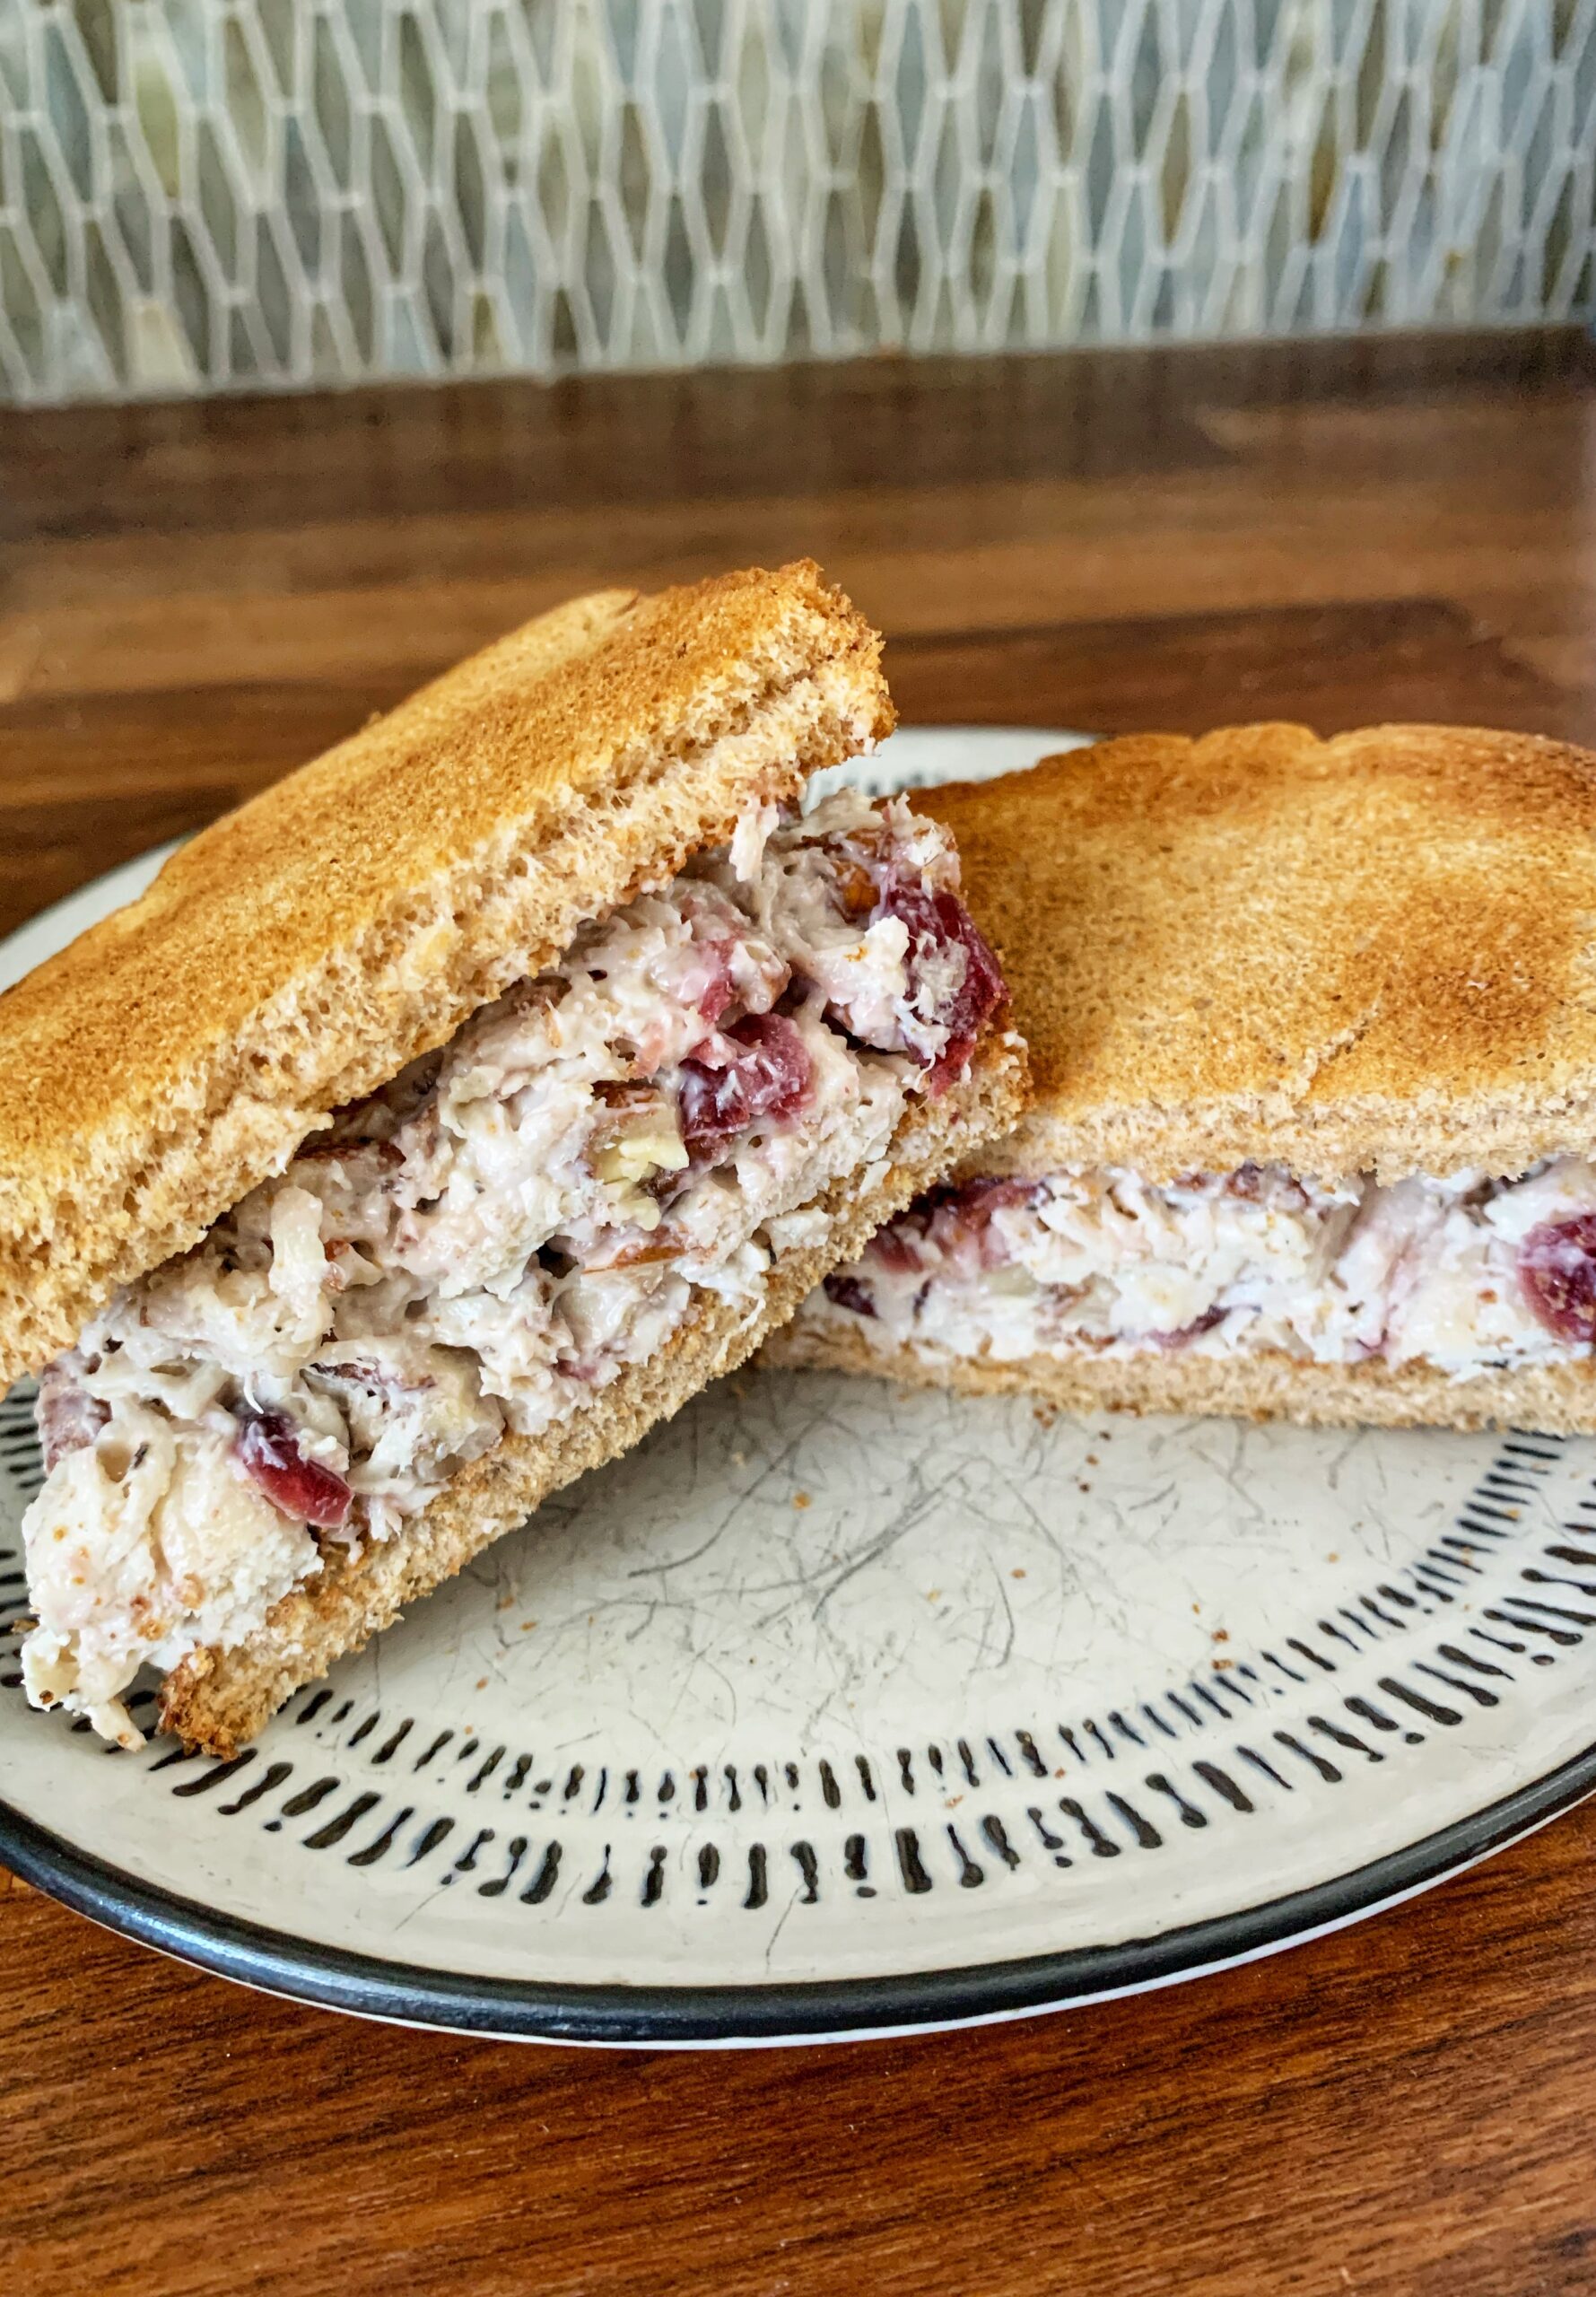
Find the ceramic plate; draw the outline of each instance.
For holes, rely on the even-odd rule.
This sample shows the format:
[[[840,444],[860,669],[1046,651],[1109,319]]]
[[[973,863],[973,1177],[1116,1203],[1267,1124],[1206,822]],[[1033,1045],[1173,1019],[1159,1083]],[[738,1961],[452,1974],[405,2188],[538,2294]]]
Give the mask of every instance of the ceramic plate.
[[[658,2045],[792,2040],[972,2022],[1156,1986],[1286,1944],[1405,1896],[1537,1825],[1596,1785],[1596,1446],[1531,1436],[1316,1432],[1166,1419],[1077,1422],[1012,1399],[956,1400],[827,1376],[746,1375],[710,1392],[625,1460],[573,1487],[327,1681],[296,1697],[255,1746],[225,1765],[156,1741],[131,1756],[23,1703],[12,1638],[0,1645],[0,1856],[29,1879],[106,1924],[209,1969],[285,1994],[380,2017],[509,2036]],[[898,735],[868,775],[911,784],[1029,763],[1058,736],[939,729]],[[25,1393],[13,1393],[0,1433],[0,1604],[23,1606],[17,1518],[40,1472]],[[153,861],[118,873],[16,937],[13,972],[138,889]]]

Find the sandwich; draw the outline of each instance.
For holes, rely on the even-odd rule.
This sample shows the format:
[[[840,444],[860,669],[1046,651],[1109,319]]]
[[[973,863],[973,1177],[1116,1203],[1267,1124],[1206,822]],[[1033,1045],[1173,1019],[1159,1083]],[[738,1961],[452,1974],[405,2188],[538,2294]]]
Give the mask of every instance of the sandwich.
[[[574,600],[493,646],[180,848],[143,895],[0,998],[0,1056],[17,1089],[0,1102],[0,1376],[36,1370],[46,1479],[24,1522],[31,1624],[22,1655],[29,1696],[136,1744],[130,1696],[191,1746],[230,1754],[281,1704],[583,1471],[620,1453],[752,1349],[834,1264],[1024,1105],[1024,1051],[1004,1027],[1001,975],[963,904],[951,841],[899,800],[879,807],[845,791],[801,815],[805,777],[869,747],[892,724],[876,635],[810,563],[645,596],[615,590]],[[161,1687],[129,1691],[146,1664]]]
[[[1596,755],[1548,740],[1462,729],[1391,725],[1321,741],[1305,729],[1278,724],[1108,741],[992,783],[941,789],[918,798],[957,838],[970,905],[1000,954],[1033,1070],[1034,1105],[1006,1139],[978,1149],[821,1287],[767,1357],[973,1391],[1023,1390],[1083,1415],[1114,1408],[1330,1423],[1596,1430]]]

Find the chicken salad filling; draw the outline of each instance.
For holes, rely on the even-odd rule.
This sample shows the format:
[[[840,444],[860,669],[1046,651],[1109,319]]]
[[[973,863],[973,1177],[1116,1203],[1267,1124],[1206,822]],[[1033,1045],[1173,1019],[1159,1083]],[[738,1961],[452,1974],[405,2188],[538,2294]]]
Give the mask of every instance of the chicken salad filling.
[[[805,1306],[799,1323],[859,1333],[885,1350],[907,1345],[1003,1362],[1041,1355],[1185,1350],[1213,1358],[1267,1349],[1320,1363],[1427,1364],[1461,1380],[1497,1367],[1569,1361],[1596,1343],[1596,1165],[1565,1155],[1509,1180],[1471,1172],[1381,1185],[1371,1175],[1323,1183],[1266,1165],[1152,1183],[1129,1170],[1104,1168],[1028,1178],[980,1179],[930,1193],[878,1233],[858,1263],[832,1276]]]
[[[121,1696],[145,1659],[169,1669],[195,1646],[236,1645],[338,1544],[391,1538],[443,1483],[510,1433],[536,1437],[659,1348],[706,1294],[757,1313],[767,1271],[784,1253],[823,1243],[830,1222],[815,1201],[849,1174],[868,1186],[913,1096],[939,1096],[960,1074],[1004,991],[997,965],[959,898],[957,858],[944,832],[896,800],[881,807],[843,791],[799,820],[754,808],[724,847],[581,932],[560,961],[471,1017],[445,1046],[331,1121],[194,1248],[118,1293],[68,1353],[42,1374],[37,1411],[48,1479],[23,1522],[35,1625],[23,1648],[24,1680],[36,1704],[66,1706],[126,1744],[139,1739]]]

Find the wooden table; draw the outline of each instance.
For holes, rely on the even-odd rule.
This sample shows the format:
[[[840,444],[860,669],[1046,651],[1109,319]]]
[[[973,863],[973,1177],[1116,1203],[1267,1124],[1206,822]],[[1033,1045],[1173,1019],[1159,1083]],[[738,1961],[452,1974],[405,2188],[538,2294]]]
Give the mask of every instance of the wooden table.
[[[1567,335],[850,368],[0,417],[6,587],[0,626],[0,927],[232,802],[475,643],[570,591],[813,552],[890,633],[889,672],[904,717],[1131,729],[1292,715],[1329,729],[1384,716],[1499,721],[1596,743],[1596,361]],[[554,2052],[410,2035],[258,1998],[122,1944],[0,1876],[0,2284],[18,2296],[253,2291],[934,2292],[1508,2297],[1596,2288],[1596,1805],[1418,1903],[1282,1958],[1142,1999],[952,2037],[718,2058]]]

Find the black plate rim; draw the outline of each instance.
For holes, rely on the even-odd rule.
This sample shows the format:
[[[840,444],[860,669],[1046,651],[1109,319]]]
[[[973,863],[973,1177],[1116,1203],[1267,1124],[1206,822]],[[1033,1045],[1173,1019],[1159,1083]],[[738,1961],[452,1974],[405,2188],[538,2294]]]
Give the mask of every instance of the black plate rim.
[[[212,1908],[95,1857],[0,1800],[0,1864],[43,1892],[109,1929],[215,1975],[299,2002],[391,2022],[491,2038],[654,2048],[809,2042],[979,2023],[1152,1989],[1275,1951],[1378,1912],[1504,1848],[1596,1793],[1596,1744],[1497,1802],[1345,1874],[1250,1908],[1140,1938],[1024,1958],[885,1977],[719,1987],[585,1986],[457,1973],[317,1943]]]

